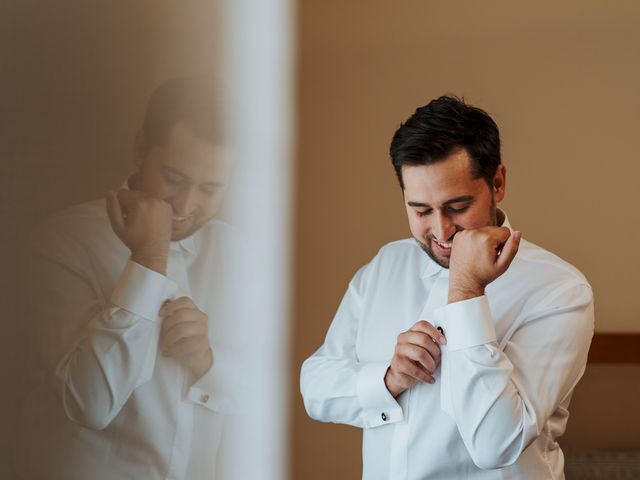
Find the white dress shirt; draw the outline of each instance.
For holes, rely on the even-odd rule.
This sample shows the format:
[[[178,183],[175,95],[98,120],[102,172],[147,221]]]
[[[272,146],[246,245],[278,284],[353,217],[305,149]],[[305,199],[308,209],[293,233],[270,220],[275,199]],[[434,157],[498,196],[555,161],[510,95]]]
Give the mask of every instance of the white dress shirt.
[[[352,280],[326,336],[325,343],[302,366],[301,389],[307,411],[314,419],[363,427],[363,479],[563,479],[563,454],[556,440],[565,430],[572,391],[584,372],[594,324],[592,290],[580,272],[556,256],[523,239],[519,251],[507,272],[487,286],[484,296],[447,305],[449,271],[434,263],[411,238],[387,244]],[[421,319],[442,328],[448,343],[441,348],[441,363],[434,376],[436,384],[419,383],[395,398],[385,388],[384,377],[393,355],[397,337]]]
[[[34,386],[25,403],[21,419],[17,452],[17,469],[20,476],[29,480],[212,479],[225,418],[232,401],[233,346],[220,340],[226,329],[222,313],[232,311],[225,303],[229,286],[239,274],[237,265],[232,265],[230,251],[237,247],[236,236],[227,224],[214,220],[186,239],[171,243],[166,277],[129,260],[130,252],[112,231],[105,209],[105,201],[101,200],[77,206],[56,215],[43,226],[36,240],[36,272],[30,277],[33,284],[33,312],[31,331],[35,355]],[[209,317],[209,334],[214,356],[213,367],[199,379],[194,378],[177,360],[162,356],[158,349],[161,320],[158,313],[164,301],[186,295]]]

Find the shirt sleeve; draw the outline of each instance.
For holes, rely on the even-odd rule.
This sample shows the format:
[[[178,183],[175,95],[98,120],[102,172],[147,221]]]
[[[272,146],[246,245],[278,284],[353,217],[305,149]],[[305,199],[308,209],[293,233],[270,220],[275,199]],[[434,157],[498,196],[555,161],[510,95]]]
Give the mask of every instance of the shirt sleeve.
[[[135,388],[150,380],[154,369],[160,328],[158,312],[163,301],[173,295],[177,286],[166,277],[133,262],[128,262],[109,301],[101,300],[91,277],[76,264],[58,259],[40,259],[39,271],[45,275],[40,279],[42,288],[37,300],[37,314],[42,325],[39,349],[45,361],[45,371],[52,367],[52,372],[45,375],[59,395],[65,412],[69,419],[88,427],[98,429],[105,428],[119,412]]]
[[[356,354],[356,343],[359,322],[362,314],[362,301],[366,268],[365,266],[356,275],[350,284],[330,327],[324,343],[313,355],[304,362],[301,372],[301,390],[307,412],[314,419],[326,422],[342,423],[365,428],[403,421],[404,417],[401,406],[385,387],[384,377],[390,362],[360,362]]]
[[[488,469],[500,468],[514,463],[525,449],[542,433],[546,423],[562,403],[568,400],[574,387],[584,372],[588,350],[593,333],[594,316],[592,294],[588,284],[574,284],[557,288],[531,312],[527,312],[515,330],[502,345],[497,345],[493,319],[487,296],[450,304],[436,311],[436,320],[445,332],[447,343],[442,349],[441,366],[441,407],[455,422],[466,447],[477,467]]]

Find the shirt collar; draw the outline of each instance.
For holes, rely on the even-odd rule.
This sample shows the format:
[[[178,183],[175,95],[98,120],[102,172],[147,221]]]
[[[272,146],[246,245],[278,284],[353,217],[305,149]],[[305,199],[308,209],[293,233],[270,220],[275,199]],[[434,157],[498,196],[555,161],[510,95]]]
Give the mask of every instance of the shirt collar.
[[[438,275],[445,277],[449,277],[449,269],[441,266],[437,263],[427,256],[426,266],[424,268],[421,275],[422,278],[426,278]],[[500,226],[505,227],[512,231],[512,228],[505,212],[499,209],[497,209],[498,218],[504,218]]]
[[[197,244],[194,237],[195,233],[188,237],[178,241],[170,241],[170,251],[185,253],[196,255],[198,252]],[[126,190],[130,190],[129,182],[133,175],[133,173],[123,181],[120,188]]]

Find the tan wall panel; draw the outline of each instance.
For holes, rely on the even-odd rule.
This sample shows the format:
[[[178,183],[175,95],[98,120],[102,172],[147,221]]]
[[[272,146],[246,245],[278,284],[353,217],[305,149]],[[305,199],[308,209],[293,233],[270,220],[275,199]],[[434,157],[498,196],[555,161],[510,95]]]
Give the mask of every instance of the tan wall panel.
[[[597,330],[604,331],[639,330],[640,300],[632,273],[640,268],[640,225],[636,195],[640,168],[635,140],[640,130],[640,64],[637,60],[637,47],[640,43],[640,5],[636,2],[453,2],[418,1],[394,2],[356,1],[298,2],[298,51],[299,119],[296,280],[294,377],[301,362],[319,346],[351,276],[386,242],[409,235],[398,188],[386,153],[393,131],[416,107],[448,91],[487,109],[501,127],[504,159],[508,172],[507,198],[503,204],[514,226],[523,230],[525,237],[571,261],[587,275],[596,292]],[[293,478],[357,478],[360,470],[359,430],[320,424],[307,419],[297,392],[294,399],[294,423]]]

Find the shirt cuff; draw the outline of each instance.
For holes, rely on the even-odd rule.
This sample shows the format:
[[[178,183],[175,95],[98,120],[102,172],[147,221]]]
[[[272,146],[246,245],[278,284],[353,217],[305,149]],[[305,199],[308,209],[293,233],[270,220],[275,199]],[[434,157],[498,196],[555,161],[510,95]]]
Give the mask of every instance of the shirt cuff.
[[[389,365],[388,363],[367,363],[362,366],[358,372],[357,377],[357,395],[364,412],[364,424],[365,428],[376,427],[382,425],[394,423],[404,420],[404,415],[401,407],[388,390],[384,382],[384,378]]]
[[[164,301],[173,297],[178,286],[167,277],[132,261],[128,261],[111,297],[111,303],[139,316],[151,320],[157,320],[159,316],[159,311]]]
[[[187,393],[187,400],[193,403],[201,406],[213,412],[223,412],[227,410],[225,400],[214,394],[215,387],[214,370],[213,372],[214,367],[212,366],[209,371],[202,376],[190,387]]]
[[[242,370],[238,363],[237,356],[221,347],[212,346],[214,359],[210,369],[189,387],[186,394],[186,401],[202,407],[212,412],[228,414],[234,413],[234,407],[240,402],[236,394],[241,394],[241,386],[235,373]]]
[[[460,350],[496,341],[496,332],[487,297],[483,296],[449,304],[434,311],[437,327],[442,327],[447,341],[447,350],[452,351]]]

